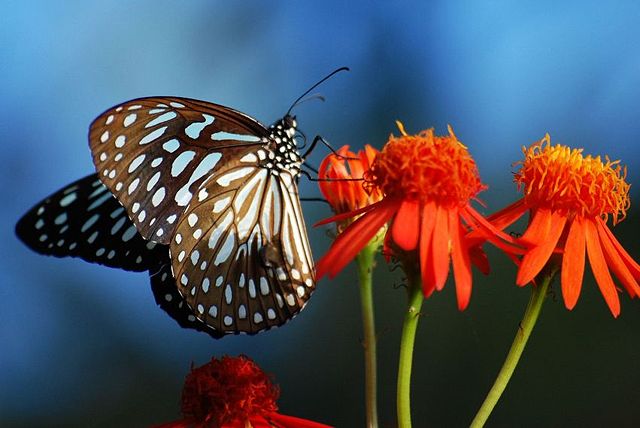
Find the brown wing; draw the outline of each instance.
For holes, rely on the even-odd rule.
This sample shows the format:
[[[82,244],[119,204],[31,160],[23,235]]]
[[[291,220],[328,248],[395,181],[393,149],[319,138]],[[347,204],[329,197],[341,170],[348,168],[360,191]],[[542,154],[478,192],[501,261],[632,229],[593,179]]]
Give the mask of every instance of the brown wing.
[[[173,271],[179,290],[198,318],[216,330],[227,333],[254,333],[283,324],[302,309],[315,287],[313,263],[299,201],[296,182],[288,171],[275,171],[257,166],[255,154],[248,154],[237,163],[219,171],[204,182],[198,192],[198,201],[191,204],[180,220],[170,247]]]
[[[208,176],[227,162],[253,146],[265,144],[268,133],[266,128],[254,119],[237,111],[218,105],[190,99],[173,97],[153,97],[132,100],[108,110],[101,115],[91,124],[89,138],[93,158],[99,177],[125,208],[129,217],[144,238],[165,244],[169,242],[175,230],[177,218],[182,214],[193,196],[194,192]]]

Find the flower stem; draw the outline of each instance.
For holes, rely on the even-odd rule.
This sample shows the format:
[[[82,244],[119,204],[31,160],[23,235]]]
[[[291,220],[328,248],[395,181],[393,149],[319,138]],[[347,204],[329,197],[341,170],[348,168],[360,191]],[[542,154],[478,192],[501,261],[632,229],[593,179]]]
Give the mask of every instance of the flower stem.
[[[365,371],[365,389],[366,419],[368,428],[378,428],[377,401],[377,372],[376,339],[372,281],[373,265],[378,243],[373,241],[363,249],[357,257],[358,272],[360,288],[361,305],[364,337],[363,340]]]
[[[470,425],[471,428],[476,428],[483,427],[501,396],[507,385],[518,363],[532,330],[535,325],[541,310],[542,305],[546,296],[548,287],[555,274],[555,271],[544,275],[537,286],[532,286],[532,293],[528,304],[511,347],[500,371],[493,385],[481,407]]]
[[[420,275],[414,269],[405,264],[405,270],[408,280],[408,290],[409,298],[408,307],[405,315],[401,339],[397,385],[397,406],[398,428],[411,428],[410,387],[412,363],[416,331],[420,316],[420,312],[424,298],[422,292]]]

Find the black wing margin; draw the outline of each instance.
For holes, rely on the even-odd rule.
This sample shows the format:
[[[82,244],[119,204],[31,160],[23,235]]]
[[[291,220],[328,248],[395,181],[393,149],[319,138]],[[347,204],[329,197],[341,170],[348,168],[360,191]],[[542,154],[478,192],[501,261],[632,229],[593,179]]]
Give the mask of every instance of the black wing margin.
[[[77,257],[89,262],[131,271],[144,271],[158,266],[159,254],[167,252],[167,248],[152,242],[145,241],[128,218],[125,210],[101,182],[95,173],[77,181],[54,193],[37,204],[20,219],[16,226],[16,234],[28,247],[41,254],[59,257]]]

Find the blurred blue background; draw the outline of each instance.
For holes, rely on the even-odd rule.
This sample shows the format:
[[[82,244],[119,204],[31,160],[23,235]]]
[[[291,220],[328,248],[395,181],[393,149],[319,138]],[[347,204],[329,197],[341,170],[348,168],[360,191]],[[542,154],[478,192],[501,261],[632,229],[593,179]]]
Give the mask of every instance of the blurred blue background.
[[[520,159],[521,148],[550,132],[553,141],[584,148],[592,154],[606,154],[627,164],[634,202],[638,197],[640,158],[640,6],[635,2],[392,2],[326,1],[322,2],[120,1],[3,1],[0,6],[0,130],[1,150],[0,323],[0,424],[4,426],[144,426],[178,418],[181,385],[191,363],[203,364],[213,356],[247,354],[274,375],[282,390],[281,411],[344,427],[364,426],[360,311],[354,273],[351,268],[333,281],[322,281],[308,308],[286,327],[252,337],[228,337],[219,341],[179,327],[155,306],[146,275],[124,272],[70,259],[45,258],[30,251],[16,239],[12,228],[19,217],[44,196],[93,171],[87,140],[88,124],[104,109],[134,97],[177,94],[233,106],[268,124],[282,116],[292,101],[314,82],[339,65],[352,68],[319,88],[328,101],[305,103],[296,108],[299,124],[307,136],[321,134],[335,146],[371,144],[380,148],[400,118],[411,133],[433,126],[442,134],[449,123],[474,156],[489,190],[481,195],[489,213],[518,197],[512,182],[512,163]],[[489,422],[491,426],[637,426],[640,419],[640,343],[640,305],[624,296],[621,317],[611,317],[589,274],[576,310],[565,311],[557,285],[555,299],[549,299],[515,376]],[[494,276],[476,276],[470,308],[461,314],[456,308],[452,284],[426,302],[418,336],[413,385],[414,426],[466,426],[479,407],[503,360],[528,299],[529,290],[513,287],[514,269],[499,253],[491,252]],[[380,347],[380,410],[382,426],[393,427],[397,348],[405,299],[398,274],[380,263],[376,285]],[[322,254],[331,242],[326,232],[309,226],[330,213],[323,204],[308,203],[304,207],[315,256]],[[627,220],[613,230],[635,258],[640,258],[638,211],[633,204]],[[301,194],[318,197],[317,186],[302,179]],[[320,147],[309,160],[316,166],[327,151]]]

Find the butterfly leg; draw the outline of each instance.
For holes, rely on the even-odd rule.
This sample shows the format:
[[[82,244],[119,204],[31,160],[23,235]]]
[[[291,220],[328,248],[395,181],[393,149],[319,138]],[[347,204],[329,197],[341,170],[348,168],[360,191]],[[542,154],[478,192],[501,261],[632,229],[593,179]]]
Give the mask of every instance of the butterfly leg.
[[[317,135],[313,140],[309,147],[301,157],[304,160],[314,149],[318,142],[319,142],[326,146],[332,153],[340,158],[347,160],[358,160],[358,158],[353,158],[344,156],[340,154],[332,147],[330,143],[325,140],[321,135]]]

